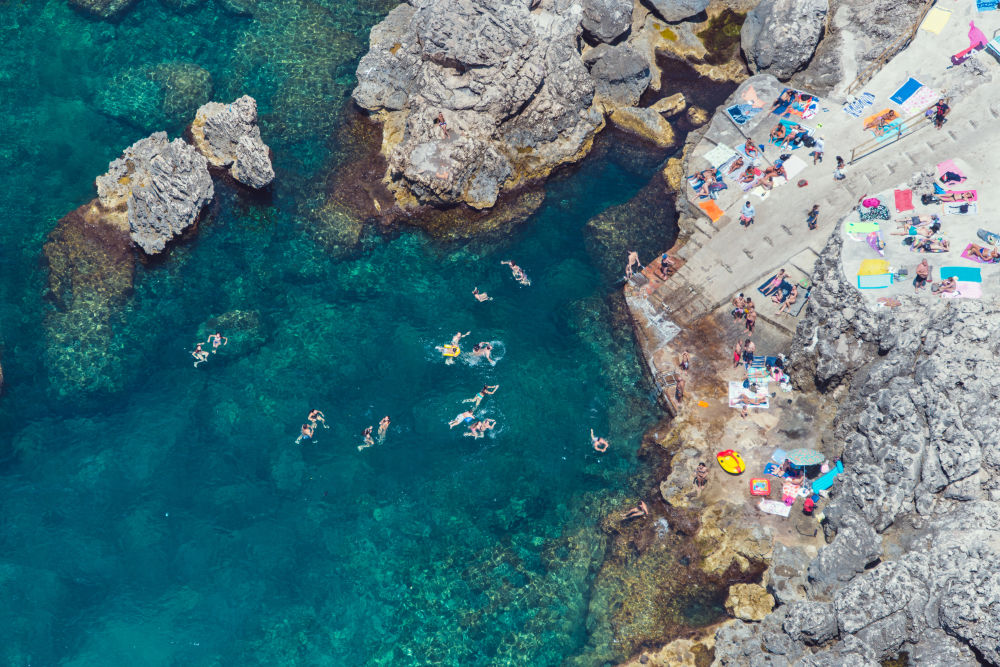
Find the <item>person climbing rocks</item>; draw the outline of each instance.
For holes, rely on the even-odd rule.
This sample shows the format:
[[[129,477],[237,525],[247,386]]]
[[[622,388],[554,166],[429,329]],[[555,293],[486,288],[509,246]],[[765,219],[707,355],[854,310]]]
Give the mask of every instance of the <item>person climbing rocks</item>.
[[[818,225],[819,205],[817,204],[812,207],[807,216],[807,225],[810,230],[816,230]]]
[[[435,120],[436,125],[440,128],[444,139],[449,139],[449,132],[447,124],[443,115],[443,112],[439,112]]]
[[[677,378],[675,386],[675,399],[680,403],[683,399],[685,394],[686,378],[682,375]]]
[[[634,518],[639,518],[648,514],[648,508],[643,500],[639,502],[638,506],[630,509],[622,515],[622,520],[626,520]]]
[[[679,365],[682,370],[687,371],[690,366],[690,355],[688,351],[684,351],[681,356]]]
[[[607,440],[601,437],[597,437],[592,428],[590,431],[590,435],[592,442],[593,448],[598,452],[602,453],[608,450],[609,444]]]

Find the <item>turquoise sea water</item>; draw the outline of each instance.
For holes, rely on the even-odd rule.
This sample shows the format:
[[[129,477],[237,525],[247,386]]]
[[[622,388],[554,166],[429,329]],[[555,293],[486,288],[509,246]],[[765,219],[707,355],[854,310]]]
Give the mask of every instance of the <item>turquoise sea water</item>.
[[[7,388],[0,404],[0,610],[0,663],[12,665],[418,665],[557,664],[587,645],[588,587],[605,548],[594,521],[635,498],[638,437],[660,414],[641,375],[632,336],[598,245],[589,242],[583,226],[601,210],[627,201],[646,184],[664,158],[607,136],[581,166],[557,174],[538,213],[510,233],[447,245],[405,228],[383,235],[368,229],[355,253],[334,258],[308,234],[305,208],[320,199],[326,176],[343,154],[335,140],[368,32],[394,2],[246,2],[243,17],[214,2],[174,3],[140,0],[115,21],[96,21],[60,1],[0,4],[0,90],[3,223],[0,227],[0,338]],[[258,99],[263,136],[274,152],[278,177],[270,197],[248,200],[218,182],[211,214],[193,239],[175,246],[166,260],[138,265],[131,297],[108,320],[107,364],[91,367],[72,341],[52,335],[42,245],[60,217],[94,197],[93,179],[129,144],[159,128],[177,137],[206,97],[224,101],[246,93]],[[188,353],[208,319],[236,311],[248,327],[239,340],[196,370]],[[480,411],[498,423],[489,437],[475,441],[446,426],[484,383],[501,385]],[[497,366],[464,358],[449,367],[434,349],[460,330],[496,343]],[[298,428],[312,406],[324,410],[331,426],[310,443],[295,445]],[[387,414],[393,420],[386,442],[359,453],[361,431]],[[99,392],[66,383],[55,359],[94,379]],[[534,280],[530,288],[516,286],[500,259],[515,259]],[[640,249],[653,251],[672,236],[672,217],[664,210],[661,237],[641,239]],[[590,427],[612,440],[610,452],[598,457],[589,446]],[[495,300],[478,304],[469,293],[477,285]]]

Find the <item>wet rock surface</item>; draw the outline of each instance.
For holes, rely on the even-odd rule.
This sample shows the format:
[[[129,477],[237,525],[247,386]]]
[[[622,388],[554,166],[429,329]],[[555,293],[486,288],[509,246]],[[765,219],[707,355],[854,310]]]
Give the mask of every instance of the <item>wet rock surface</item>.
[[[1000,664],[1000,577],[994,567],[1000,548],[994,536],[1000,525],[1000,445],[996,437],[1000,421],[992,407],[1000,392],[1000,379],[987,370],[1000,346],[1000,308],[994,300],[917,302],[905,300],[900,307],[872,312],[847,282],[839,265],[841,235],[835,232],[817,267],[816,286],[798,331],[793,365],[810,370],[815,385],[824,391],[848,389],[828,437],[842,442],[845,470],[833,488],[831,503],[824,509],[827,544],[811,562],[803,588],[807,599],[778,606],[786,643],[768,641],[764,623],[727,626],[716,634],[716,659],[720,665],[786,664],[790,646],[802,654],[801,665],[873,665],[906,651],[917,664]],[[751,663],[745,648],[755,642],[766,650]],[[788,587],[781,585],[780,601],[789,600]],[[791,557],[787,566],[800,566],[801,557]]]
[[[260,189],[270,184],[275,176],[270,157],[270,150],[262,140],[257,122],[257,108],[255,100],[249,96],[243,96],[229,104],[210,102],[200,107],[191,126],[191,133],[195,147],[213,166],[228,169],[229,174],[237,181],[253,188]]]
[[[805,67],[811,59],[822,36],[828,8],[828,0],[764,0],[747,14],[741,32],[741,45],[752,73],[767,72],[782,80],[787,80],[794,74]]]
[[[165,132],[157,132],[125,149],[121,157],[112,162],[107,173],[97,178],[98,199],[103,209],[120,211],[124,209],[132,240],[149,255],[161,252],[168,242],[196,223],[203,208],[214,197],[214,187],[208,171],[206,159],[180,138],[169,142]]]

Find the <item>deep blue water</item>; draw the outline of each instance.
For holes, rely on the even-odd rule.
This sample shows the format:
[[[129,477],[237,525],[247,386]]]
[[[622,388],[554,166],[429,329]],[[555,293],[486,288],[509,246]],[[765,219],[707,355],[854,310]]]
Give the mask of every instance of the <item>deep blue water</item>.
[[[183,12],[154,0],[140,0],[116,22],[93,20],[59,0],[0,3],[1,203],[6,214],[0,229],[0,342],[7,386],[0,405],[0,661],[10,665],[416,665],[557,664],[587,644],[588,586],[604,552],[596,519],[634,499],[638,438],[659,415],[602,258],[587,241],[584,226],[597,212],[630,199],[650,179],[663,157],[601,143],[594,157],[554,177],[539,213],[509,233],[449,245],[404,228],[383,236],[367,229],[356,252],[335,258],[308,233],[307,202],[314,202],[341,152],[334,138],[369,30],[394,2],[258,1],[253,16],[238,17],[207,0]],[[194,238],[177,245],[165,260],[137,266],[132,296],[106,318],[108,333],[100,364],[54,332],[42,245],[60,217],[94,197],[93,180],[124,147],[158,128],[178,137],[204,97],[209,76],[212,100],[229,100],[247,92],[259,101],[263,137],[274,151],[278,176],[270,201],[249,201],[217,182],[216,204]],[[235,311],[253,324],[242,340],[196,369],[188,353],[208,319]],[[446,424],[484,383],[501,385],[479,411],[499,424],[489,437],[474,441]],[[460,330],[496,344],[498,364],[445,363],[434,348]],[[330,425],[312,442],[295,445],[298,428],[310,407],[324,409]],[[386,442],[359,453],[361,431],[387,414],[393,421]],[[186,92],[165,100],[152,71],[183,78]],[[531,275],[532,287],[516,286],[501,259],[514,259]],[[610,452],[598,457],[589,446],[590,427],[612,440]],[[495,300],[478,304],[469,293],[477,285]],[[67,380],[66,367],[104,389]]]

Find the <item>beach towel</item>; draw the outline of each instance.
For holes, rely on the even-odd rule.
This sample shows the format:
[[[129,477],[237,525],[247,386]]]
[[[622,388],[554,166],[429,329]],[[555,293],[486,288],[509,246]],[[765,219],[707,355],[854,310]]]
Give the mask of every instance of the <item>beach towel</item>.
[[[791,506],[777,500],[763,499],[758,504],[759,509],[763,512],[776,515],[787,518],[789,515],[791,510]]]
[[[869,233],[866,237],[866,240],[869,246],[881,256],[884,257],[885,242],[882,239],[879,231]]]
[[[737,381],[730,381],[728,384],[728,399],[730,407],[740,409],[745,405],[749,407],[754,407],[764,409],[769,409],[769,397],[766,385],[759,387],[756,394],[743,386],[743,382]]]
[[[908,189],[902,190],[898,189],[894,190],[895,206],[897,212],[903,212],[913,210],[914,206],[912,200],[912,190]]]
[[[792,317],[797,317],[804,307],[809,297],[811,290],[807,290],[803,296],[800,292],[800,296],[787,312]],[[784,387],[784,383],[782,383],[783,389]]]
[[[958,175],[964,179],[965,176],[961,169],[955,164],[953,160],[950,159],[940,163],[936,166],[939,180],[946,172],[952,172]]]
[[[890,220],[891,216],[887,207],[883,203],[875,206],[866,208],[860,211],[859,212],[860,221],[865,222],[871,222],[877,220]]]
[[[883,120],[887,123],[896,119],[900,116],[895,110],[887,108],[864,119],[863,126],[865,130],[872,130],[874,133],[878,128],[878,124]]]
[[[780,448],[776,448],[771,456],[771,460],[776,462],[780,464],[784,462],[787,458],[787,452]]]
[[[892,274],[887,273],[880,275],[857,275],[857,285],[859,289],[880,289],[890,287],[893,283],[893,278]]]
[[[866,234],[879,231],[879,223],[875,222],[849,222],[845,224],[845,233],[850,234]]]
[[[919,90],[903,103],[900,107],[904,115],[909,116],[920,112],[932,105],[940,98],[940,94],[936,90],[926,86],[922,86]]]
[[[902,131],[902,121],[899,119],[895,119],[879,130],[876,128],[871,129],[878,143],[887,140],[885,139],[894,138],[900,136]]]
[[[750,121],[757,114],[763,110],[750,104],[738,104],[727,107],[725,111],[734,123],[740,126],[744,125]]]
[[[940,293],[941,298],[970,298],[972,299],[981,298],[982,294],[981,283],[959,281],[955,292]]]
[[[873,105],[875,98],[873,94],[866,92],[852,102],[848,102],[843,105],[843,110],[849,115],[856,118],[860,118],[866,108]]]
[[[946,203],[944,206],[944,213],[951,215],[976,215],[978,212],[978,207],[976,203]]]
[[[889,272],[889,263],[887,260],[875,259],[867,259],[862,261],[858,271],[858,275],[865,276],[871,276],[884,274]]]
[[[697,203],[698,205],[709,217],[713,223],[720,219],[724,214],[717,204],[714,200],[708,200]]]
[[[940,268],[940,279],[944,280],[951,277],[956,277],[961,282],[967,282],[982,283],[981,270],[977,267],[961,267],[949,266]]]
[[[787,176],[787,181],[791,181],[794,177],[800,173],[806,168],[807,164],[797,156],[793,155],[782,164],[786,172]]]
[[[766,386],[771,379],[770,375],[764,367],[751,367],[747,369],[748,376],[748,380],[757,384]]]
[[[921,29],[934,34],[939,34],[951,16],[951,11],[937,7],[933,7],[927,14],[924,20],[920,26]]]
[[[993,264],[1000,263],[1000,259],[993,261],[988,261],[984,260],[977,256],[972,253],[972,249],[975,244],[969,243],[966,248],[961,255],[962,258],[972,261],[976,263],[987,264]]]
[[[977,11],[980,12],[988,11],[997,10],[1000,3],[998,0],[977,0]]]
[[[781,477],[780,466],[775,463],[767,463],[764,469],[763,474],[767,475],[771,475]]]
[[[755,195],[759,197],[761,200],[765,200],[770,194],[772,190],[767,190],[760,185],[756,185],[750,192]]]
[[[736,152],[735,150],[724,144],[717,144],[703,156],[707,160],[717,169],[733,156]]]
[[[907,100],[923,85],[917,80],[911,77],[889,98],[897,104],[902,104]]]

